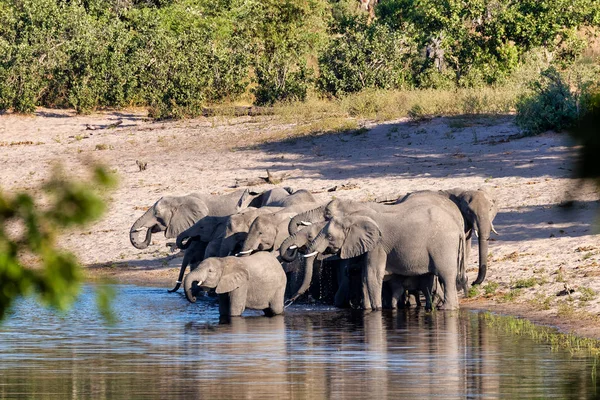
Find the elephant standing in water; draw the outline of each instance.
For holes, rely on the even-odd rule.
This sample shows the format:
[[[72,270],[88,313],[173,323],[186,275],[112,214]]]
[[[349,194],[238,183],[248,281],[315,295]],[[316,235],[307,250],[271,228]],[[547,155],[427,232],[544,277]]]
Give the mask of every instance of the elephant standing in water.
[[[199,287],[208,288],[216,288],[216,292],[219,296],[219,311],[221,316],[240,316],[246,308],[262,310],[268,316],[279,314],[284,312],[284,298],[286,286],[286,275],[276,257],[272,254],[265,252],[261,252],[243,258],[237,257],[209,258],[205,260],[193,271],[184,278],[184,288],[187,299],[191,302],[195,302],[196,298],[192,295],[192,285],[195,281]]]
[[[337,254],[344,260],[365,254],[365,259],[362,274],[363,304],[365,309],[380,309],[382,305],[382,283],[386,275],[416,276],[430,274],[437,275],[444,288],[444,309],[458,309],[457,286],[464,287],[466,280],[464,259],[465,237],[463,229],[456,221],[456,217],[443,208],[432,206],[421,206],[416,202],[407,201],[394,207],[394,213],[378,213],[366,207],[362,212],[337,216],[333,210],[345,208],[341,200],[333,200],[326,208],[332,216],[313,242],[308,247],[306,257],[313,257],[319,253]]]
[[[493,221],[498,211],[496,201],[492,196],[490,192],[485,189],[471,190],[467,190],[460,188],[449,189],[451,190],[429,191],[419,191],[407,194],[403,199],[399,200],[400,204],[408,200],[420,202],[422,204],[428,204],[443,205],[440,196],[450,200],[457,206],[461,213],[464,220],[464,229],[466,236],[466,259],[469,260],[469,255],[473,232],[478,237],[479,251],[479,266],[478,275],[472,285],[480,284],[484,281],[487,271],[488,243],[491,232],[497,233],[493,225]]]

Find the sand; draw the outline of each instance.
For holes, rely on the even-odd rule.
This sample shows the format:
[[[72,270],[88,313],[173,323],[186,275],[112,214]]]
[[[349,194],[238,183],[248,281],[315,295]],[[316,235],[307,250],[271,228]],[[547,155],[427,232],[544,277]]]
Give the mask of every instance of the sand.
[[[306,137],[292,137],[297,130],[296,124],[279,122],[272,117],[204,118],[180,121],[155,122],[147,118],[144,110],[96,113],[88,116],[76,116],[73,111],[40,109],[32,116],[8,114],[0,116],[0,186],[4,192],[32,191],[37,194],[39,186],[48,179],[54,164],[59,162],[74,176],[85,176],[86,166],[101,161],[119,176],[119,185],[110,195],[109,209],[101,220],[88,227],[65,233],[60,239],[60,245],[74,252],[85,267],[89,278],[109,277],[119,282],[172,287],[182,258],[169,252],[163,234],[154,235],[153,244],[144,250],[135,249],[128,241],[129,227],[144,211],[163,195],[184,195],[192,192],[225,193],[235,189],[236,182],[266,176],[266,169],[279,176],[287,176],[280,185],[309,189],[322,201],[333,197],[361,200],[385,199],[420,189],[489,188],[497,199],[500,210],[494,223],[499,236],[492,236],[488,277],[474,298],[461,298],[461,306],[523,316],[535,321],[560,327],[564,331],[600,338],[600,294],[600,244],[595,223],[599,214],[597,187],[573,179],[572,164],[577,150],[566,135],[549,132],[535,137],[521,137],[512,116],[434,118],[426,121],[414,122],[407,119],[383,122],[359,121],[368,131],[323,134]],[[477,245],[475,240],[468,271],[471,282],[477,274]],[[147,162],[147,169],[141,172],[135,161]],[[268,189],[274,185],[251,186],[255,190]],[[564,207],[565,201],[574,199],[572,207]]]

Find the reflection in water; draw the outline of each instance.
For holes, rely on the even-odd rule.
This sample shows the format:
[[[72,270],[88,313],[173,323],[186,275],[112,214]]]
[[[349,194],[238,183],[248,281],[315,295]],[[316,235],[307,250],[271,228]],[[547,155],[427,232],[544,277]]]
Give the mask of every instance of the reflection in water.
[[[120,323],[111,327],[104,326],[96,311],[92,290],[88,290],[68,314],[59,317],[28,300],[20,302],[9,319],[0,328],[0,398],[71,399],[193,398],[386,398],[402,396],[452,398],[591,398],[596,397],[595,360],[551,351],[549,346],[537,344],[527,339],[499,333],[487,325],[479,314],[465,311],[427,313],[412,311],[361,312],[299,305],[289,308],[284,316],[264,318],[259,312],[243,318],[233,318],[229,324],[220,324],[218,313],[213,300],[205,298],[191,305],[181,296],[168,294],[166,290],[131,286],[119,286],[119,294],[115,302]]]

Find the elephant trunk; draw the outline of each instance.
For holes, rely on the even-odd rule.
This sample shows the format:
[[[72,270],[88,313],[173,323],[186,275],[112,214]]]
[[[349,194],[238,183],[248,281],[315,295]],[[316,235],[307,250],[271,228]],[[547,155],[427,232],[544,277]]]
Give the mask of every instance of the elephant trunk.
[[[176,241],[176,246],[180,249],[187,249],[191,243],[191,236],[188,232],[188,229],[177,236]]]
[[[235,255],[238,255],[245,256],[250,255],[253,251],[258,250],[259,245],[260,241],[257,233],[251,233],[253,234],[248,234],[245,240],[243,241],[241,250]]]
[[[486,275],[487,269],[488,247],[488,242],[490,237],[491,227],[491,221],[486,220],[482,220],[475,223],[475,229],[478,229],[479,258],[479,266],[478,275],[473,284],[474,285],[481,284],[484,280]]]
[[[167,291],[170,293],[176,292],[180,287],[182,282],[183,276],[187,267],[188,263],[184,258],[184,261],[181,266],[178,278],[176,284],[174,288]],[[195,302],[195,298],[194,297],[194,301],[191,302]],[[186,295],[187,297],[187,292]]]
[[[290,235],[295,233],[302,228],[303,225],[305,225],[324,220],[325,205],[320,207],[298,214],[290,220],[288,227],[288,231]]]
[[[296,241],[297,237],[297,233],[295,233],[286,238],[281,245],[279,251],[280,255],[283,260],[287,262],[291,262],[295,260],[298,252],[297,248],[298,246]],[[296,246],[292,249],[290,248]]]
[[[304,278],[302,283],[300,287],[294,295],[290,299],[290,301],[294,301],[308,290],[310,286],[312,279],[314,266],[314,262],[316,258],[314,256],[305,259],[305,265]]]
[[[147,248],[151,241],[153,230],[152,228],[156,226],[158,222],[155,217],[153,207],[151,207],[133,224],[130,230],[130,241],[133,246],[139,249],[143,249]],[[145,239],[141,242],[137,241],[138,232],[144,229],[147,229]]]
[[[318,253],[323,251],[327,248],[328,242],[323,232],[320,232],[312,243],[308,247],[306,256],[304,255],[306,261],[305,268],[305,273],[303,282],[301,286],[296,293],[291,299],[292,300],[296,299],[309,289],[312,280],[314,265],[314,261]]]
[[[202,280],[200,274],[200,269],[196,269],[196,270],[189,273],[185,278],[183,282],[185,294],[188,301],[192,303],[196,303],[196,297],[192,293],[192,286],[195,281],[201,286]]]

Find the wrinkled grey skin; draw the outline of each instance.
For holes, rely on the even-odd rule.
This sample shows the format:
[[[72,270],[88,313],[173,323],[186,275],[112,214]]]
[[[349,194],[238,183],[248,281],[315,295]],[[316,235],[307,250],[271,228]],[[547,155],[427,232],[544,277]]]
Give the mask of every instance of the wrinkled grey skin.
[[[176,285],[170,292],[174,292],[178,290],[181,284],[187,266],[190,265],[190,270],[194,270],[200,262],[207,258],[219,255],[221,243],[228,225],[233,219],[234,224],[238,221],[249,223],[258,215],[262,212],[267,212],[271,211],[267,208],[260,211],[254,207],[250,207],[242,210],[237,213],[230,216],[220,217],[207,216],[199,220],[192,226],[177,236],[176,244],[178,248],[185,249],[185,252]]]
[[[289,221],[288,232],[291,236],[308,223],[313,223],[326,221],[337,215],[339,216],[362,212],[366,209],[384,213],[393,212],[397,206],[396,204],[390,205],[372,202],[365,202],[332,200],[328,203],[319,207],[300,213]]]
[[[498,211],[496,201],[488,191],[484,189],[474,190],[467,190],[458,188],[448,190],[432,191],[422,191],[411,193],[399,201],[403,202],[410,198],[418,197],[424,202],[436,202],[439,196],[445,197],[451,200],[458,208],[463,216],[467,243],[467,260],[470,252],[473,231],[478,236],[479,252],[479,266],[478,275],[472,285],[480,284],[484,281],[487,271],[488,243],[491,232],[495,232],[493,221]]]
[[[235,254],[240,251],[249,231],[251,225],[258,216],[265,214],[271,214],[283,209],[280,207],[262,207],[247,213],[234,215],[230,218],[226,225],[224,234],[219,239],[219,237],[213,241],[218,242],[218,253],[214,255],[221,257],[224,257]]]
[[[458,308],[458,300],[457,285],[462,286],[466,280],[464,260],[465,236],[463,227],[457,224],[455,218],[442,208],[433,206],[422,206],[409,201],[397,205],[394,213],[379,213],[367,208],[361,213],[356,213],[330,219],[314,241],[308,247],[306,257],[313,256],[318,253],[338,254],[343,260],[365,254],[365,264],[362,271],[363,305],[364,309],[380,309],[382,305],[382,284],[385,276],[391,274],[406,276],[417,276],[431,273],[437,275],[444,288],[444,303],[441,308],[450,310]]]
[[[369,202],[343,201],[335,199],[326,204],[301,213],[290,220],[288,227],[288,232],[290,235],[282,244],[280,251],[281,259],[288,260],[291,256],[286,255],[289,254],[289,246],[296,244],[304,251],[309,244],[301,241],[308,236],[313,237],[313,230],[304,231],[308,227],[315,225],[323,227],[325,223],[334,216],[341,216],[374,211],[383,212],[393,212],[398,206]],[[337,307],[344,307],[349,305],[349,265],[346,261],[339,264],[338,283],[339,285],[334,302]],[[305,275],[303,283],[291,300],[294,300],[303,294],[310,286],[313,274],[314,262],[313,258],[306,258]],[[305,231],[304,235],[296,236],[299,232]]]
[[[325,221],[321,222],[318,222],[310,226],[307,226],[286,238],[279,247],[279,252],[281,259],[287,262],[293,262],[296,258],[299,252],[305,252],[306,246],[308,246],[317,236],[326,223]],[[311,283],[313,274],[315,257],[305,258],[305,273],[301,286],[293,296],[289,300],[294,301],[301,295],[307,291]]]
[[[281,259],[288,262],[293,262],[299,254],[306,253],[306,248],[317,236],[321,230],[326,225],[326,221],[321,221],[304,227],[295,233],[287,237],[282,243],[279,249]],[[338,287],[334,299],[334,306],[341,308],[350,307],[360,302],[356,301],[351,305],[350,266],[349,260],[338,260],[337,265],[337,279]],[[311,284],[315,269],[315,257],[304,258],[305,262],[304,275],[302,283],[298,290],[290,297],[290,301],[294,301],[308,290]]]
[[[211,241],[224,232],[226,224],[230,217],[220,217],[206,216],[187,229],[177,236],[176,243],[177,247],[185,251],[177,281],[175,287],[168,292],[176,292],[180,287],[186,269],[189,264],[191,272],[204,260],[208,245]]]
[[[298,204],[284,208],[276,213],[260,215],[255,219],[249,229],[247,236],[239,253],[241,255],[246,255],[256,251],[278,251],[282,243],[288,236],[287,230],[290,219],[299,213],[313,208],[319,203],[309,202],[311,203]]]
[[[277,188],[271,189],[259,194],[253,192],[249,192],[240,199],[239,204],[240,208],[249,207],[253,207],[258,208],[267,206],[276,207],[287,207],[299,204],[314,202],[317,201],[312,194],[306,190],[302,189],[294,192],[292,188],[286,187],[284,188]]]
[[[284,298],[286,283],[286,275],[276,257],[268,252],[260,252],[244,258],[235,257],[213,258],[206,259],[193,271],[184,278],[184,286],[186,297],[190,302],[195,302],[196,298],[192,295],[192,286],[195,281],[200,288],[214,288],[219,297],[219,311],[221,316],[240,316],[246,308],[261,310],[268,316],[279,314],[284,312]]]
[[[133,246],[139,249],[144,249],[150,244],[152,233],[165,232],[165,238],[174,238],[197,221],[206,216],[225,216],[230,215],[238,211],[238,204],[241,197],[246,191],[238,191],[225,195],[207,195],[196,193],[185,196],[166,196],[161,198],[140,217],[132,226],[130,230],[130,240]],[[138,241],[138,235],[146,229],[144,240]]]
[[[242,208],[252,207],[257,208],[268,206],[281,206],[280,204],[293,193],[293,189],[288,187],[282,188],[277,187],[260,193],[254,192],[247,192],[240,198],[238,206]]]

